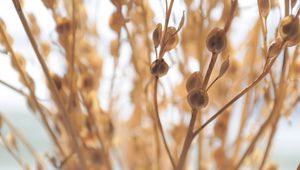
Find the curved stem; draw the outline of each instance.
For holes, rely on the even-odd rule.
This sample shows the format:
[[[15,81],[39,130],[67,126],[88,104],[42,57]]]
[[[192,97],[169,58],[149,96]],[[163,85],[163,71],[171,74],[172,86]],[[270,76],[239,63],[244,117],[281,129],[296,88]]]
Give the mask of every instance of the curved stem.
[[[155,110],[157,125],[162,137],[165,148],[167,152],[169,158],[171,162],[173,168],[175,169],[175,164],[174,159],[173,159],[170,151],[166,141],[162,125],[160,120],[158,107],[157,96],[157,92],[158,86],[157,88],[158,82],[158,77],[155,77],[154,84],[154,97],[153,95],[154,99]]]

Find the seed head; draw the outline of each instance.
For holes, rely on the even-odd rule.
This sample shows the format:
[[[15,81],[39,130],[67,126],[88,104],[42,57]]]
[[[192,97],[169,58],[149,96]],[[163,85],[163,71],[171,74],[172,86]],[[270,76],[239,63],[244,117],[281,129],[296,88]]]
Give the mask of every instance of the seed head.
[[[219,53],[223,51],[225,49],[226,45],[226,37],[224,29],[214,28],[208,35],[206,42],[207,47],[210,52],[215,53]]]
[[[189,104],[192,109],[196,109],[198,110],[204,107],[208,104],[208,99],[209,101],[208,95],[206,91],[199,88],[196,88],[192,90],[188,93],[187,99]]]
[[[192,73],[189,77],[186,83],[186,90],[189,92],[194,89],[197,88],[201,88],[203,82],[203,78],[200,72],[199,71],[195,71],[197,72]]]
[[[174,49],[177,45],[179,41],[178,34],[176,33],[177,31],[178,30],[174,27],[168,27],[166,34],[166,43],[165,50],[168,51]]]
[[[299,19],[294,17],[293,15],[290,15],[286,17],[281,21],[279,28],[279,33],[282,39],[287,41],[286,42],[287,46],[292,46],[297,44],[300,40],[300,32]]]
[[[158,59],[154,61],[151,65],[151,73],[153,76],[160,77],[164,76],[168,72],[169,68],[168,64],[163,60],[165,59]]]

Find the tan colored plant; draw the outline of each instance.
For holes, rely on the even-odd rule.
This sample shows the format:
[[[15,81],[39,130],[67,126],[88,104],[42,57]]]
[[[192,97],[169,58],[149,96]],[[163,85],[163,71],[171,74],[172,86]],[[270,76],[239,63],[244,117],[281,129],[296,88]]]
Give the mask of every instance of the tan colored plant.
[[[53,143],[53,151],[43,156],[36,151],[5,114],[0,114],[0,142],[23,169],[32,169],[20,154],[19,145],[24,145],[36,161],[36,169],[95,170],[127,169],[134,170],[162,170],[207,169],[236,170],[246,167],[253,169],[266,170],[277,169],[277,164],[268,159],[275,135],[279,127],[279,120],[290,117],[300,100],[299,83],[300,66],[299,49],[300,33],[299,8],[296,1],[286,0],[284,6],[278,5],[277,1],[257,0],[258,16],[250,32],[245,32],[248,38],[236,46],[231,42],[236,38],[233,30],[235,20],[244,9],[239,6],[238,0],[208,1],[184,0],[185,8],[177,12],[173,8],[175,0],[166,0],[161,3],[165,22],[157,23],[153,20],[159,10],[152,6],[152,1],[142,0],[111,0],[113,10],[107,24],[115,36],[110,42],[110,49],[99,52],[98,47],[104,45],[98,39],[102,32],[98,32],[96,21],[90,21],[90,13],[85,1],[79,0],[41,0],[55,22],[54,31],[58,38],[54,40],[42,39],[42,32],[36,15],[24,11],[24,5],[30,5],[29,1],[12,0],[16,11],[40,65],[45,78],[44,83],[48,88],[51,104],[47,104],[38,97],[36,83],[26,66],[26,57],[14,48],[14,41],[6,27],[6,23],[1,19],[0,26],[0,45],[4,47],[3,54],[10,57],[12,67],[17,72],[24,89],[20,89],[0,79],[1,84],[23,96],[32,112],[40,119]],[[51,69],[48,62],[53,52],[57,52],[62,56],[58,62],[66,62],[66,71],[62,74]],[[229,139],[229,133],[236,132],[231,126],[237,105],[241,105],[239,128],[233,140]],[[268,25],[268,19],[277,8],[284,9],[285,14],[277,25]],[[105,85],[107,81],[107,61],[112,61],[113,65],[111,76],[109,80],[110,85]],[[131,112],[121,106],[124,100],[133,107]],[[212,16],[215,9],[222,11],[220,18],[216,19]],[[192,71],[188,63],[196,63],[199,67]],[[266,144],[264,149],[257,148],[258,142]],[[270,35],[270,29],[277,30],[274,36]],[[107,97],[98,94],[103,88]],[[121,63],[128,59],[125,68]],[[124,89],[126,85],[133,86],[128,90]],[[256,123],[249,123],[251,119],[256,119]],[[180,19],[174,16],[183,13]],[[257,117],[250,113],[257,112]],[[9,130],[4,133],[4,126]],[[127,115],[128,119],[124,119],[123,115]],[[102,106],[106,102],[108,107]],[[197,150],[196,154],[190,151]],[[171,116],[172,120],[165,118]]]

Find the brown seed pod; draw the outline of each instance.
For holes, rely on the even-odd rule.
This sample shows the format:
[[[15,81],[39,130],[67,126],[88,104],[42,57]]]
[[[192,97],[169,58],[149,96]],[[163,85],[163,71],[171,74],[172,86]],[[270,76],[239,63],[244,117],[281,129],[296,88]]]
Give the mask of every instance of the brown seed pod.
[[[196,109],[198,110],[204,107],[208,104],[209,99],[208,95],[206,91],[199,88],[196,88],[192,90],[188,93],[187,99],[189,104],[192,109]]]
[[[207,35],[206,45],[209,51],[213,53],[219,53],[223,51],[225,49],[226,45],[226,35],[224,30],[223,29],[215,28]]]
[[[68,34],[70,31],[72,26],[71,25],[71,21],[69,19],[65,18],[58,18],[57,22],[56,31],[60,34]]]
[[[201,73],[199,71],[195,71],[197,72],[192,73],[189,77],[186,83],[186,90],[189,92],[195,88],[201,88],[203,82],[203,78]]]
[[[114,30],[116,32],[120,32],[121,29],[124,24],[124,20],[120,12],[121,11],[116,11],[111,15],[110,19],[109,24],[112,30]]]
[[[270,0],[258,0],[258,4],[260,15],[266,18],[268,16],[270,9]]]
[[[174,27],[168,27],[166,34],[165,51],[168,51],[174,49],[177,45],[179,41],[178,34],[176,33],[177,31],[178,30]]]
[[[155,30],[154,30],[152,35],[153,41],[153,42],[156,49],[159,45],[161,40],[162,34],[162,25],[160,22],[158,25],[157,23]]]
[[[299,19],[292,15],[290,15],[286,17],[281,21],[279,28],[279,33],[282,39],[286,40],[287,47],[288,46],[292,46],[296,44],[300,41],[300,32]]]
[[[164,60],[165,59],[158,59],[154,61],[151,65],[151,73],[152,75],[157,77],[161,77],[167,74],[168,70],[169,70],[169,66],[168,65]]]

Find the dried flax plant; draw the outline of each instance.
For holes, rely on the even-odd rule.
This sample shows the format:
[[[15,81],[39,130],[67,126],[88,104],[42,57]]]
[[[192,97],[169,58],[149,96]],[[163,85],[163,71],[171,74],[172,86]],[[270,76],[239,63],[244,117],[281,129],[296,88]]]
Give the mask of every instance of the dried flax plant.
[[[47,104],[38,97],[36,83],[26,67],[26,58],[13,47],[14,42],[3,19],[0,24],[0,41],[3,54],[11,59],[11,67],[16,70],[25,92],[1,79],[0,84],[21,95],[25,98],[31,111],[40,119],[53,143],[53,152],[42,155],[35,150],[26,138],[4,114],[0,114],[0,142],[23,169],[104,170],[121,169],[136,170],[195,169],[204,170],[208,169],[235,170],[246,168],[264,170],[278,170],[277,164],[269,158],[275,134],[279,127],[279,120],[288,118],[292,115],[300,100],[299,80],[300,70],[299,46],[300,36],[299,14],[300,4],[297,0],[285,0],[282,5],[276,0],[257,0],[258,16],[244,41],[235,47],[232,42],[236,38],[233,32],[234,21],[246,9],[240,8],[238,0],[217,0],[207,1],[187,0],[183,1],[171,0],[158,1],[164,10],[160,11],[147,0],[111,0],[114,9],[107,24],[115,35],[110,44],[110,50],[100,53],[97,47],[103,45],[97,41],[102,33],[98,31],[96,21],[91,21],[85,0],[42,0],[45,10],[53,18],[57,40],[43,40],[40,26],[34,14],[24,11],[24,6],[30,5],[29,1],[11,0],[40,65],[45,78],[44,83],[48,88],[51,105]],[[97,94],[105,82],[103,62],[109,59],[113,60],[113,69],[107,98]],[[66,62],[65,71],[62,75],[49,68],[48,61],[54,51],[61,55],[60,62]],[[128,111],[119,106],[123,102],[121,92],[123,83],[133,85],[128,93],[133,110]],[[239,129],[233,140],[229,139],[229,134],[236,130],[231,127],[235,108],[240,107]],[[35,165],[26,162],[20,153],[19,145],[24,145],[35,160]],[[268,19],[280,11],[284,11],[277,24],[268,24]],[[124,57],[128,59],[128,67],[123,68],[119,65]],[[118,76],[119,72],[130,72],[131,79]],[[182,11],[174,11],[174,3],[183,4]],[[214,9],[221,11],[221,17],[217,20],[213,16]],[[165,15],[156,23],[154,19],[159,11]],[[190,62],[198,64],[196,71],[191,71]],[[122,118],[121,114],[129,114],[129,119]],[[102,101],[107,101],[108,107],[103,108]],[[167,120],[162,118],[171,116],[174,120]],[[166,79],[177,79],[176,84]],[[273,36],[268,30],[276,30]],[[176,18],[178,14],[182,14],[181,18]],[[263,144],[263,149],[257,144]],[[4,132],[4,127],[9,130]]]

